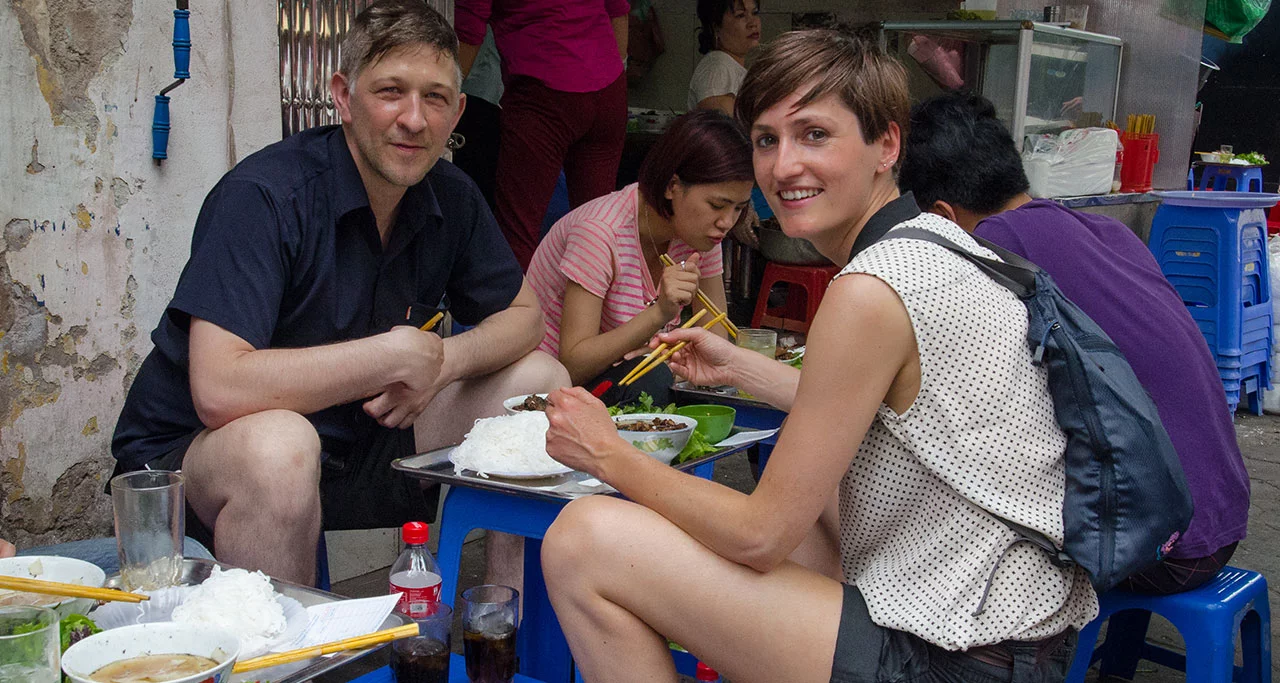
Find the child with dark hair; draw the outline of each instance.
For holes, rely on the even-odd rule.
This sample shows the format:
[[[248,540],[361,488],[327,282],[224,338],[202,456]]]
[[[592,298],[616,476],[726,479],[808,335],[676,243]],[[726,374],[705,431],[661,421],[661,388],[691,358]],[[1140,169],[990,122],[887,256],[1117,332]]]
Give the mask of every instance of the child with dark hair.
[[[1049,199],[1032,200],[1021,160],[1006,127],[996,118],[993,104],[976,94],[954,93],[924,101],[913,108],[899,184],[902,191],[913,191],[921,207],[952,220],[967,230],[1031,260],[1048,272],[1066,295],[1098,323],[1116,343],[1155,402],[1185,470],[1196,510],[1191,525],[1162,563],[1129,578],[1128,587],[1142,592],[1169,593],[1191,590],[1209,580],[1226,564],[1246,530],[1249,501],[1249,483],[1214,359],[1181,298],[1164,277],[1151,252],[1132,231],[1115,219],[1070,210]],[[1151,353],[1152,343],[1159,345],[1159,353]]]
[[[719,308],[725,309],[720,242],[744,216],[753,182],[749,140],[736,122],[719,112],[696,111],[677,118],[655,145],[641,167],[638,182],[581,206],[556,223],[536,251],[526,275],[540,299],[547,327],[540,349],[559,358],[575,383],[591,386],[603,379],[619,380],[631,364],[610,367],[625,355],[644,346],[655,333],[674,326],[684,306],[695,305],[695,292],[700,287]],[[644,386],[637,384],[631,394],[643,389],[663,403],[671,383],[671,373],[664,366],[644,376]],[[631,396],[613,390],[605,399],[623,400]],[[670,255],[676,266],[663,266],[662,255]]]

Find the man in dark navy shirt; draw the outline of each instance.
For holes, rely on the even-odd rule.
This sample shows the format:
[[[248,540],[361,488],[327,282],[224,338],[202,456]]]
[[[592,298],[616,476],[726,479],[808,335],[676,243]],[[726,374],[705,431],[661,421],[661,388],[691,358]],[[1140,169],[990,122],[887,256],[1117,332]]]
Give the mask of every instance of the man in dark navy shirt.
[[[196,222],[191,255],[154,337],[155,348],[143,363],[123,409],[112,444],[119,470],[182,469],[185,475],[190,535],[212,543],[218,559],[304,584],[313,581],[318,533],[323,529],[383,527],[434,516],[436,494],[390,471],[389,460],[413,453],[420,450],[460,441],[476,417],[499,414],[505,397],[568,385],[568,375],[552,357],[534,351],[544,333],[539,305],[474,182],[440,157],[465,105],[457,59],[457,39],[445,20],[419,0],[383,0],[361,12],[347,36],[331,90],[343,124],[307,130],[250,156],[228,173],[208,195]],[[518,538],[490,539],[491,578],[507,582],[518,576]],[[444,299],[454,319],[475,328],[445,339],[418,328]],[[495,567],[493,557],[506,557],[508,566]]]
[[[914,192],[920,206],[953,220],[962,227],[1036,263],[1052,277],[1064,294],[1090,316],[1115,342],[1154,401],[1184,469],[1196,509],[1190,525],[1163,561],[1129,578],[1125,587],[1152,594],[1188,591],[1213,578],[1226,563],[1246,532],[1250,486],[1215,360],[1190,313],[1145,244],[1123,224],[1112,218],[1072,211],[1049,199],[1033,200],[1027,193],[1029,185],[1014,143],[989,101],[972,94],[954,93],[929,99],[913,107],[900,178],[900,188]]]

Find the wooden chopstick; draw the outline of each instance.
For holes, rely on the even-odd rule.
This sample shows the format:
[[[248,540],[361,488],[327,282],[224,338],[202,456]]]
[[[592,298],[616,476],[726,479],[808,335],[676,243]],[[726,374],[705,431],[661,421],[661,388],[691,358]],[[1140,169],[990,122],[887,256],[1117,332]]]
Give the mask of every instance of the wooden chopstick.
[[[419,627],[415,622],[398,627],[379,631],[362,636],[355,637],[306,648],[301,648],[284,652],[266,655],[237,662],[233,668],[233,673],[241,673],[304,660],[332,653],[362,648],[395,640],[419,635]]]
[[[645,357],[640,364],[637,364],[623,379],[619,381],[619,385],[624,385],[628,383],[628,379],[636,375],[653,359],[663,352],[669,346],[665,343],[662,343]],[[692,317],[685,323],[680,326],[683,329],[691,327],[698,322],[698,320],[706,314],[707,310],[701,310],[694,313]]]
[[[654,362],[628,381],[624,379],[622,384],[627,385],[637,380],[653,368],[669,359],[672,355],[685,347],[688,342],[682,341],[656,359]],[[709,329],[722,322],[728,313],[721,313],[703,326],[703,329]]]
[[[697,290],[697,297],[704,307],[714,315],[719,316],[722,311],[710,300],[699,287]],[[726,316],[722,321],[727,332],[736,339],[740,330]],[[660,260],[667,266],[674,266],[675,262],[666,254],[660,254]]]
[[[432,329],[444,316],[444,312],[438,312],[423,325],[419,329],[424,332]]]
[[[18,577],[0,576],[0,588],[25,592],[71,597],[86,598],[104,601],[113,601],[134,603],[149,600],[149,596],[112,589]]]

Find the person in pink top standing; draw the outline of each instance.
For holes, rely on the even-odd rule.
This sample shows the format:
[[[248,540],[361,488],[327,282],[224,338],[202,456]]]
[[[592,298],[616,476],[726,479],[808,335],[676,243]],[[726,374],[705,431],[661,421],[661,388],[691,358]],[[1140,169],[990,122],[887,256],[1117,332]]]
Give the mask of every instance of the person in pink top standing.
[[[562,167],[565,172],[571,208],[613,191],[625,137],[627,97],[623,58],[626,54],[629,4],[626,0],[456,0],[455,29],[461,42],[459,53],[462,72],[467,74],[489,25],[502,61],[505,89],[501,102],[500,149],[496,170],[495,216],[522,268],[527,269],[540,240],[542,222]]]
[[[617,383],[641,358],[618,364],[619,360],[644,347],[655,333],[675,327],[685,306],[702,307],[694,296],[699,287],[721,311],[726,306],[720,241],[746,214],[754,181],[749,140],[736,122],[719,112],[702,110],[676,118],[643,162],[637,183],[584,204],[556,223],[538,248],[525,275],[538,297],[548,326],[539,349],[560,359],[575,384],[594,388],[606,378]],[[608,403],[630,400],[642,390],[664,404],[673,377],[664,364],[627,389],[615,387],[602,397]],[[661,255],[668,254],[676,265],[663,267]]]

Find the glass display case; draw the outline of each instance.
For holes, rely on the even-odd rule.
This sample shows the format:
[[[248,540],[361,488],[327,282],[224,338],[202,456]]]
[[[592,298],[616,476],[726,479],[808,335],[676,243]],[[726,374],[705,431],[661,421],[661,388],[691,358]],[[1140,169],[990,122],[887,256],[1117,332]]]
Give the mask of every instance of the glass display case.
[[[901,60],[908,70],[912,97],[916,101],[947,91],[966,88],[979,92],[995,104],[999,117],[1009,128],[1020,150],[1026,135],[1050,133],[1078,127],[1099,126],[1115,118],[1123,42],[1119,38],[1049,24],[1027,21],[931,21],[927,22],[886,22],[881,24],[880,39],[882,47]]]

